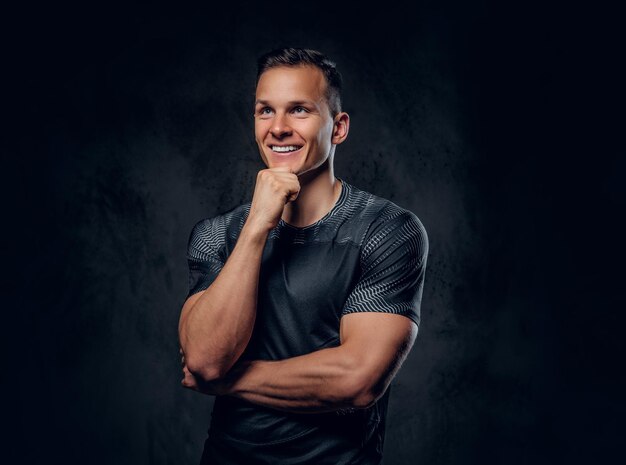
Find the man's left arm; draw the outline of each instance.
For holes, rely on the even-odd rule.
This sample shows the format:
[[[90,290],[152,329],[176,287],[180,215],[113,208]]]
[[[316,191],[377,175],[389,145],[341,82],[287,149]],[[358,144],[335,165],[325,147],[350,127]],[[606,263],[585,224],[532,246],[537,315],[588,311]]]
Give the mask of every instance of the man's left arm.
[[[340,329],[341,344],[336,347],[323,349],[304,355],[278,361],[255,361],[239,362],[223,379],[209,383],[198,381],[185,370],[184,386],[211,395],[229,395],[241,398],[256,404],[280,410],[303,413],[317,413],[347,408],[367,408],[382,396],[413,345],[417,334],[417,325],[405,316],[380,312],[360,312],[344,315],[341,320]]]
[[[361,277],[344,304],[340,324],[340,346],[323,349],[304,355],[278,361],[256,361],[240,362],[222,379],[209,383],[198,381],[184,368],[183,386],[208,394],[235,396],[263,406],[295,412],[321,412],[349,408],[366,408],[382,396],[414,343],[417,333],[424,276],[428,251],[428,239],[425,229],[417,217],[409,212],[400,215],[393,209],[381,215],[371,227],[360,257],[362,269]]]

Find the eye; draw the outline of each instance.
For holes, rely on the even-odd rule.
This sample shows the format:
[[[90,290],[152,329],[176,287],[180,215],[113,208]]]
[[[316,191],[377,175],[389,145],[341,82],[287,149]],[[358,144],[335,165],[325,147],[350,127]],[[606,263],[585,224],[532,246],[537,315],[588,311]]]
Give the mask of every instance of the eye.
[[[307,113],[308,113],[308,111],[305,107],[299,106],[295,107],[294,107],[292,111],[294,114],[301,115]]]
[[[273,111],[270,107],[264,106],[266,107],[262,107],[257,110],[256,115],[263,118],[263,117],[267,117],[271,115]]]

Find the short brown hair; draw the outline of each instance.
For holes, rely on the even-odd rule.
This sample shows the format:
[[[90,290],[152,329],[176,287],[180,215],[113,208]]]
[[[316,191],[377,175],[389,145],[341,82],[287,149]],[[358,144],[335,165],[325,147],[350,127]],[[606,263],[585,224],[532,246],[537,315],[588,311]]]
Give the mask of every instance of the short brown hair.
[[[324,55],[320,52],[312,49],[292,48],[279,48],[271,51],[261,56],[257,62],[256,86],[262,74],[266,71],[272,68],[282,66],[302,66],[309,65],[314,66],[321,70],[326,80],[326,97],[332,117],[336,116],[341,110],[341,100],[342,78],[336,67],[335,63],[331,61]]]

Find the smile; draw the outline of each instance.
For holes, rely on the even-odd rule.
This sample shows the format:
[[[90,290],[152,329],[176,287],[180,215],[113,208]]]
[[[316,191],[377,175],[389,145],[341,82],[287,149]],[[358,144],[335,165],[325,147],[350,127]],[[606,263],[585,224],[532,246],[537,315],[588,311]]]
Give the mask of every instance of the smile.
[[[301,149],[303,147],[301,146],[291,145],[285,146],[281,146],[273,145],[269,147],[271,147],[272,151],[279,153],[290,153]]]

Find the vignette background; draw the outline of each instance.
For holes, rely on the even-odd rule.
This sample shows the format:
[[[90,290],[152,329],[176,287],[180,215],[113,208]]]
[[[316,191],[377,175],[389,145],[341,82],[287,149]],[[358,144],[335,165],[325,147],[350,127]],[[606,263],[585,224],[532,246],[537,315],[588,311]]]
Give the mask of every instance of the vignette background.
[[[180,308],[187,290],[186,245],[192,225],[250,199],[256,172],[262,168],[252,133],[252,101],[256,56],[282,45],[317,48],[335,60],[345,80],[344,108],[352,115],[349,140],[336,150],[336,175],[418,214],[429,234],[430,250],[418,340],[391,388],[384,463],[498,464],[608,462],[618,453],[624,411],[621,337],[612,331],[621,327],[624,300],[617,268],[623,206],[623,153],[613,147],[621,126],[600,104],[621,99],[611,46],[618,40],[610,21],[602,28],[590,11],[555,5],[496,6],[486,2],[443,1],[401,6],[314,8],[298,4],[230,4],[219,9],[188,9],[158,6],[67,5],[15,7],[5,16],[7,130],[4,194],[8,224],[3,242],[9,295],[3,344],[6,359],[3,389],[10,429],[4,449],[7,463],[179,464],[198,463],[213,400],[181,388],[176,330]]]

